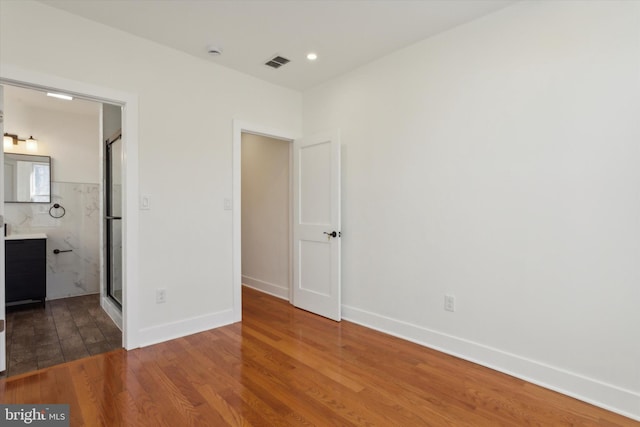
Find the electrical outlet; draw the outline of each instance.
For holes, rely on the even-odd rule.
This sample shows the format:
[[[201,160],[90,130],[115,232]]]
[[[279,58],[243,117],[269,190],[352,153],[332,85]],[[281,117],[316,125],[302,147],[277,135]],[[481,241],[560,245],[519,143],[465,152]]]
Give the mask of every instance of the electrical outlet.
[[[455,296],[451,295],[445,295],[444,305],[444,309],[447,311],[454,312],[455,310]]]
[[[166,303],[166,289],[157,289],[156,292],[156,304]]]

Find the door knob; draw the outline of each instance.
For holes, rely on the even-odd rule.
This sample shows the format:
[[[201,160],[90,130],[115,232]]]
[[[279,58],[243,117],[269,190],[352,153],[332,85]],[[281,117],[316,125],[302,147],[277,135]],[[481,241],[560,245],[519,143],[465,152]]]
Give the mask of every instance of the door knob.
[[[331,231],[333,232],[324,232],[328,237],[329,238],[334,237],[334,239],[338,235],[336,231]]]

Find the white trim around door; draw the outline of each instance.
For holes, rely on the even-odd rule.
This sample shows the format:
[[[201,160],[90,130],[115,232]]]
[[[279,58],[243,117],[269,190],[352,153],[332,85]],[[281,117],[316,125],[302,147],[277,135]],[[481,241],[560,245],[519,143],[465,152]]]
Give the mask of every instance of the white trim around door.
[[[124,151],[123,250],[123,347],[129,350],[139,347],[139,320],[137,315],[139,304],[139,281],[138,267],[139,263],[138,214],[138,96],[134,94],[41,73],[5,64],[0,69],[0,83],[28,88],[66,93],[80,98],[123,106],[122,125],[123,136],[126,141]]]

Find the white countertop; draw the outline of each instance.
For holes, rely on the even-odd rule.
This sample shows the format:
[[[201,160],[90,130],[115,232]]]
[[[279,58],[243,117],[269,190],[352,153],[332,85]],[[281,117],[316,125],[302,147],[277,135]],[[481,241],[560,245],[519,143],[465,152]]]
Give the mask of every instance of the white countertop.
[[[47,235],[44,233],[36,233],[32,234],[13,234],[6,236],[5,235],[5,240],[16,240],[37,239],[47,239]]]

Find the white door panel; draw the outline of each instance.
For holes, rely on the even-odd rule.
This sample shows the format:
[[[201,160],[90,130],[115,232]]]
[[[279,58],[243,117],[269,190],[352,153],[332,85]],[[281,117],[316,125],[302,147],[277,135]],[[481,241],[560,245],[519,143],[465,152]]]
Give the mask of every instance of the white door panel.
[[[300,193],[299,197],[300,207],[300,223],[307,225],[318,224],[326,227],[330,227],[332,222],[331,213],[331,145],[328,143],[313,144],[315,145],[301,146],[299,149],[299,168],[296,170],[303,172],[298,175],[300,180]]]
[[[330,270],[323,267],[327,265],[331,265],[331,247],[325,242],[321,242],[301,239],[299,248],[300,270],[300,286],[302,290],[311,292],[324,297],[331,297],[332,292],[331,285],[331,276]]]
[[[337,321],[341,320],[340,248],[340,140],[337,132],[330,134],[320,134],[294,141],[294,155],[293,176],[294,186],[293,275],[293,302],[295,306]]]

